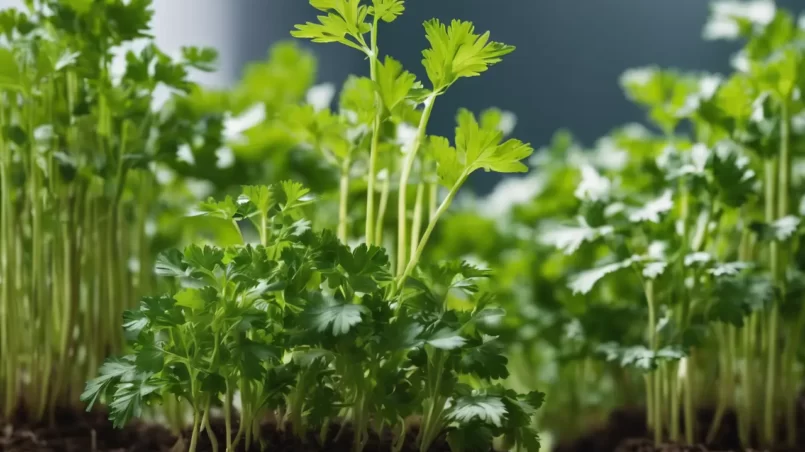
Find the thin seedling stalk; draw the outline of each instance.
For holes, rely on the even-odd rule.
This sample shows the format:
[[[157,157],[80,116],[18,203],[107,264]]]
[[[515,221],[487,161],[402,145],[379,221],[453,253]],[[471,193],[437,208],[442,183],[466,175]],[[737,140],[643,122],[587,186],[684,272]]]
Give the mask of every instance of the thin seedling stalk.
[[[407,202],[407,188],[412,169],[418,152],[425,139],[426,129],[438,94],[434,93],[427,97],[424,103],[425,107],[418,127],[415,139],[405,158],[401,172],[398,193],[398,221],[397,262],[397,275],[405,273],[408,254],[407,219],[408,215]]]
[[[375,224],[375,186],[377,171],[377,162],[383,115],[383,102],[379,92],[375,91],[374,95],[375,99],[375,115],[372,127],[373,127],[368,168],[367,198],[365,232],[367,245],[380,244],[376,237]],[[378,57],[379,51],[377,43],[378,33],[379,17],[375,16],[373,22],[370,39],[371,48],[369,53],[370,67],[370,76],[372,81],[376,83],[378,78]]]

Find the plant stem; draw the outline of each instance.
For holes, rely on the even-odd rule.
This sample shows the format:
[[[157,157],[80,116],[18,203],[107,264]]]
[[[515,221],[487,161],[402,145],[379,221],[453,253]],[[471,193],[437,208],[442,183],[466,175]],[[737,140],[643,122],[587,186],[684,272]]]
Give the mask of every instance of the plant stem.
[[[204,426],[211,443],[212,448],[212,452],[218,452],[219,445],[214,431],[211,426],[210,421],[210,411],[212,396],[208,396],[205,408],[204,415]]]
[[[678,442],[680,438],[680,425],[679,420],[680,416],[679,397],[679,388],[678,363],[673,363],[669,365],[667,377],[668,379],[670,403],[670,422],[671,426],[670,439],[674,442]]]
[[[231,382],[228,378],[226,381],[226,388],[224,404],[224,416],[226,436],[226,452],[234,452],[232,437],[231,412],[233,393],[232,392]]]
[[[774,299],[768,318],[768,324],[766,333],[767,351],[766,375],[764,401],[763,436],[765,445],[772,446],[775,441],[775,422],[774,403],[776,398],[777,356],[777,342],[779,311],[779,301]],[[765,218],[767,223],[772,224],[776,219],[776,195],[775,191],[777,179],[777,162],[775,158],[765,160]],[[778,242],[772,241],[770,245],[769,263],[772,276],[779,290],[783,291],[784,278],[781,274],[779,246]],[[781,155],[788,152],[787,139],[781,143]]]
[[[695,438],[695,426],[696,420],[695,416],[696,412],[694,403],[695,395],[695,380],[694,378],[696,366],[695,359],[695,349],[691,348],[690,355],[686,360],[684,382],[685,388],[684,397],[685,436],[687,444],[694,444]]]
[[[375,228],[374,238],[375,242],[378,246],[382,246],[383,242],[384,222],[387,209],[390,191],[390,173],[382,182],[381,191],[381,195]]]
[[[348,209],[349,187],[349,177],[350,159],[346,158],[341,168],[339,192],[339,211],[338,234],[338,238],[342,243],[346,243],[348,236]]]
[[[433,93],[424,100],[425,108],[422,115],[414,142],[411,148],[406,155],[401,172],[398,193],[398,229],[397,258],[397,271],[398,275],[403,273],[406,267],[407,255],[407,187],[411,172],[419,149],[424,141],[427,127],[437,95]]]
[[[188,452],[195,452],[197,448],[198,439],[200,427],[200,421],[201,419],[197,410],[194,407],[194,421],[192,429],[191,437],[191,441],[189,447]]]
[[[419,243],[423,218],[424,202],[424,184],[420,182],[417,187],[415,202],[413,213],[413,217],[410,244],[410,255],[414,256]]]
[[[661,440],[663,426],[661,416],[659,415],[660,399],[659,379],[655,388],[652,382],[653,375],[647,375],[646,379],[647,393],[647,421],[649,428],[654,428],[654,436],[655,444],[659,444]],[[648,279],[645,283],[645,290],[648,308],[648,329],[649,345],[652,351],[656,352],[658,348],[658,342],[656,332],[656,305],[654,285],[654,280]]]
[[[417,264],[438,221],[450,206],[459,189],[467,177],[467,174],[463,174],[452,188],[431,219],[422,237],[416,250],[406,265],[404,270],[396,282],[397,291],[401,288],[404,283],[406,278],[410,275]]]
[[[373,123],[373,128],[368,169],[367,199],[365,231],[367,245],[380,244],[375,243],[376,239],[374,235],[374,203],[377,160],[383,115],[383,102],[379,92],[375,91],[375,117]],[[378,74],[378,51],[377,41],[379,18],[375,15],[371,33],[371,54],[369,55],[370,63],[370,77],[373,82],[377,82]]]

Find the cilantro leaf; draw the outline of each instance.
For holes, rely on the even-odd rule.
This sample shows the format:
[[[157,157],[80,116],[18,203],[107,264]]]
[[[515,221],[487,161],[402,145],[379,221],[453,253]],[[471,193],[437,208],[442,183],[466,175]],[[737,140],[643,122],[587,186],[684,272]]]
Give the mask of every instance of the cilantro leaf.
[[[434,333],[426,342],[433,347],[443,350],[452,350],[464,346],[466,342],[465,338],[461,336],[459,332],[444,328]]]
[[[574,294],[586,294],[590,292],[597,282],[608,275],[630,267],[640,259],[633,257],[622,261],[606,265],[579,273],[572,278],[569,285]]]
[[[389,23],[394,21],[399,16],[404,13],[405,9],[404,0],[372,0],[373,5],[370,9],[368,13],[378,17],[385,22]]]
[[[329,14],[318,16],[319,23],[308,22],[302,25],[296,25],[295,30],[291,32],[293,37],[305,39],[310,39],[314,42],[322,43],[337,42],[364,52],[368,50],[362,36],[371,30],[371,25],[365,21],[369,11],[368,7],[360,5],[361,0],[311,0],[310,5]]]
[[[480,395],[474,395],[464,396],[457,399],[454,405],[447,414],[447,418],[460,424],[466,424],[476,420],[493,425],[496,427],[501,427],[507,413],[506,408],[502,400],[498,397]]]
[[[404,70],[402,64],[396,60],[387,56],[384,62],[377,61],[377,89],[386,109],[393,114],[396,112],[398,106],[407,99],[413,90],[421,89],[421,84],[416,81],[416,75]]]
[[[211,72],[215,70],[215,64],[218,58],[218,53],[216,49],[208,47],[199,48],[194,46],[180,48],[185,63],[189,66],[204,72]]]
[[[192,288],[188,288],[182,290],[173,296],[176,301],[176,305],[189,308],[195,310],[203,309],[205,305],[205,301],[199,289]]]
[[[87,382],[84,391],[80,397],[81,400],[88,403],[87,411],[91,410],[100,397],[110,395],[110,391],[119,381],[134,379],[137,373],[137,368],[134,356],[127,356],[122,358],[110,357],[102,364],[99,370],[99,376]]]
[[[202,248],[197,245],[189,245],[184,252],[184,259],[187,264],[199,269],[204,269],[212,272],[217,266],[222,265],[222,260],[224,256],[224,251],[218,248],[206,245]]]
[[[659,223],[660,221],[661,215],[671,210],[673,206],[672,192],[670,190],[666,190],[661,196],[648,202],[643,206],[630,213],[629,218],[630,221],[636,223],[644,222]]]
[[[603,355],[607,361],[618,361],[621,366],[634,368],[646,372],[651,371],[656,369],[660,362],[678,361],[687,355],[680,348],[672,346],[663,347],[655,352],[644,346],[621,346],[615,343],[606,343],[598,346],[597,351]]]
[[[461,367],[468,373],[477,375],[482,378],[491,379],[499,379],[508,377],[509,373],[507,366],[508,360],[503,354],[503,348],[495,339],[485,341],[476,347],[470,348],[461,356]]]
[[[451,147],[446,139],[439,137],[431,137],[429,150],[437,163],[437,172],[443,185],[449,188],[464,180],[473,172],[480,169],[502,173],[514,173],[527,171],[527,166],[521,162],[533,153],[532,147],[515,139],[511,139],[501,143],[503,136],[502,132],[496,128],[482,128],[473,114],[467,110],[463,109],[458,112],[455,143],[455,148]]]
[[[582,216],[578,218],[579,225],[557,225],[544,228],[540,234],[539,241],[544,244],[554,246],[563,251],[565,255],[570,255],[574,253],[585,243],[593,242],[599,238],[606,237],[614,233],[614,227],[610,225],[606,225],[599,227],[591,227]]]
[[[422,63],[433,86],[433,91],[442,92],[460,78],[477,76],[486,71],[490,66],[500,62],[502,57],[512,52],[515,47],[488,40],[490,36],[488,32],[482,35],[476,34],[473,23],[454,19],[448,27],[437,19],[432,19],[424,23],[427,38],[430,43],[431,47],[423,52],[423,59]]]
[[[368,307],[361,305],[347,303],[322,294],[315,294],[312,301],[306,308],[303,314],[303,322],[310,328],[320,333],[330,332],[333,336],[338,336],[347,334],[357,325],[362,322],[362,316],[368,313]]]
[[[187,264],[184,263],[183,258],[183,254],[178,250],[174,249],[170,249],[158,255],[156,260],[155,271],[156,275],[160,276],[177,277],[187,277],[190,273]]]
[[[801,219],[796,216],[791,215],[781,218],[770,224],[762,223],[758,222],[754,223],[750,226],[758,235],[760,240],[783,242],[790,240],[799,230]]]
[[[276,201],[272,191],[269,186],[244,186],[242,189],[241,199],[253,203],[263,215],[267,215],[270,209],[275,205]]]

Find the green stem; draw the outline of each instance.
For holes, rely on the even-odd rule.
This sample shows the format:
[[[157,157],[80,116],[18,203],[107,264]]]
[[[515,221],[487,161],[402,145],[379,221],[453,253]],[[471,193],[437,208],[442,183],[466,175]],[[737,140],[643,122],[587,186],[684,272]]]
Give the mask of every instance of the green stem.
[[[411,172],[419,149],[424,141],[427,127],[437,95],[436,93],[432,93],[424,102],[425,108],[422,115],[414,142],[407,154],[401,172],[398,193],[398,229],[397,258],[397,274],[403,273],[406,267],[407,255],[407,187]]]
[[[779,315],[779,302],[775,299],[768,314],[766,336],[767,352],[766,375],[764,399],[763,436],[765,445],[772,446],[775,441],[775,415],[774,408],[776,396],[777,360],[777,346]],[[777,164],[776,159],[768,159],[765,163],[766,200],[765,211],[767,223],[772,224],[776,219],[776,195],[775,190],[777,178]],[[769,257],[771,274],[779,290],[784,294],[784,277],[781,273],[780,266],[781,262],[778,243],[773,241],[770,244],[770,252]],[[781,146],[781,154],[786,153],[788,147],[785,141]]]
[[[339,210],[338,233],[338,237],[341,242],[346,243],[348,236],[348,209],[349,187],[349,175],[350,161],[348,157],[343,164],[341,171],[339,189]]]
[[[689,358],[687,358],[684,379],[684,413],[685,437],[687,444],[694,445],[695,437],[695,428],[696,420],[695,416],[696,412],[694,400],[695,400],[695,378],[694,378],[696,366],[695,359],[695,349],[691,349]]]
[[[654,438],[656,445],[661,442],[663,423],[659,414],[660,396],[660,391],[659,384],[653,386],[651,374],[646,376],[647,396],[647,425],[654,430]],[[654,284],[654,280],[648,279],[645,283],[645,290],[648,308],[648,329],[649,345],[655,353],[658,348],[658,341],[656,333],[656,305]]]
[[[195,452],[197,448],[198,439],[200,427],[200,417],[198,412],[194,407],[194,421],[192,429],[191,437],[191,441],[187,452]]]
[[[226,381],[226,388],[224,404],[224,417],[226,436],[226,452],[234,452],[232,437],[231,412],[233,395],[232,392],[232,383],[228,378]]]
[[[205,429],[210,440],[212,448],[212,452],[218,452],[219,446],[217,438],[211,426],[210,421],[210,411],[212,396],[208,396],[204,414],[204,423]]]
[[[375,91],[375,106],[376,112],[373,124],[373,128],[369,160],[367,194],[366,219],[365,227],[366,241],[367,245],[380,244],[376,242],[374,227],[375,188],[377,160],[383,115],[383,102],[379,92]],[[376,83],[378,76],[378,53],[377,38],[379,21],[379,17],[375,16],[371,32],[370,72],[371,80]]]
[[[678,363],[671,363],[669,367],[667,376],[669,389],[670,407],[670,422],[671,426],[670,437],[671,441],[676,442],[680,441],[680,425],[679,388],[678,367]]]
[[[406,279],[412,272],[418,263],[420,258],[437,223],[441,217],[450,206],[459,189],[468,176],[467,174],[463,174],[452,188],[431,219],[422,237],[416,250],[406,265],[404,270],[396,282],[396,287],[397,291],[401,289]]]
[[[383,242],[384,222],[387,209],[390,192],[390,174],[382,181],[381,194],[378,212],[376,220],[374,239],[376,245],[382,246]]]
[[[420,182],[417,186],[416,196],[413,215],[410,244],[410,255],[414,256],[419,243],[423,219],[424,201],[424,184]]]

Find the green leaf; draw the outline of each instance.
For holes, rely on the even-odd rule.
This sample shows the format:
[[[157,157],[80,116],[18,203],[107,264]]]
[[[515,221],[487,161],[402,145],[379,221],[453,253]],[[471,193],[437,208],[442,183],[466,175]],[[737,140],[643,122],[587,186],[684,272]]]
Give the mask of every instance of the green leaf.
[[[201,71],[208,72],[212,72],[216,70],[215,64],[216,64],[218,57],[218,53],[216,49],[208,47],[201,47],[190,46],[190,47],[181,47],[182,56],[188,66],[192,67]]]
[[[159,391],[160,387],[153,384],[146,378],[142,377],[128,382],[123,382],[118,385],[112,397],[112,401],[109,403],[110,417],[115,427],[121,428],[133,418],[141,416],[142,408],[145,404],[145,400]]]
[[[76,12],[80,14],[85,14],[89,12],[93,3],[93,0],[65,0],[64,3],[70,8]]]
[[[137,368],[143,371],[153,373],[158,373],[163,369],[165,361],[164,352],[160,349],[153,345],[147,345],[136,352],[136,364]]]
[[[375,84],[371,79],[364,77],[349,76],[342,89],[339,101],[339,107],[342,113],[346,113],[355,118],[358,124],[371,125],[375,120],[377,106],[375,100]]]
[[[0,48],[0,87],[14,89],[23,87],[22,73],[21,73],[15,57],[11,50],[4,48]]]
[[[455,148],[453,148],[447,138],[436,136],[431,136],[430,138],[428,151],[434,158],[437,163],[437,174],[442,184],[446,187],[451,188],[456,185],[463,176],[464,167],[458,159],[458,155]]]
[[[182,290],[172,297],[177,301],[176,305],[196,310],[204,309],[205,305],[205,301],[199,289],[188,288]]]
[[[798,232],[801,221],[799,217],[791,215],[781,218],[770,224],[756,222],[750,226],[758,235],[761,241],[771,241],[784,242],[789,240]]]
[[[423,52],[423,59],[422,63],[433,86],[434,91],[441,92],[454,83],[460,78],[477,76],[486,71],[490,66],[500,62],[502,57],[512,52],[514,47],[489,40],[489,32],[482,35],[476,34],[472,23],[453,19],[449,27],[442,23],[437,18],[424,22],[426,37],[430,43],[431,47]]]
[[[249,201],[264,215],[268,215],[269,210],[277,203],[270,187],[266,186],[242,186],[242,199]]]
[[[629,215],[629,221],[636,223],[646,222],[655,223],[659,223],[661,219],[661,215],[670,211],[673,207],[672,191],[666,190],[661,196],[648,202],[641,207],[633,211]]]
[[[539,240],[542,244],[555,247],[563,251],[565,255],[570,255],[574,253],[585,243],[591,243],[601,238],[609,236],[614,233],[614,227],[609,225],[594,228],[590,226],[582,216],[578,218],[579,226],[567,225],[558,225],[545,228],[540,234]]]
[[[238,210],[238,206],[231,196],[227,196],[223,201],[217,201],[213,198],[208,198],[207,202],[201,202],[195,214],[197,215],[212,216],[212,217],[230,220],[236,217]]]
[[[453,350],[461,347],[465,345],[466,339],[462,337],[458,331],[451,330],[447,328],[445,328],[438,331],[429,338],[426,343],[438,349],[445,350]]]
[[[461,365],[464,371],[470,374],[474,374],[485,379],[501,379],[506,378],[510,375],[507,366],[508,360],[503,354],[503,348],[496,340],[492,339],[484,342],[480,345],[469,349],[461,356]]]
[[[306,196],[309,194],[310,190],[304,187],[301,183],[295,181],[288,180],[281,182],[282,192],[284,196],[284,200],[280,203],[282,210],[287,210],[299,207]]]
[[[179,277],[185,277],[189,275],[189,271],[187,266],[183,261],[183,254],[178,250],[174,249],[170,249],[158,255],[155,267],[155,272],[157,276]]]
[[[330,332],[333,336],[338,336],[346,334],[362,321],[362,315],[369,313],[368,307],[362,305],[352,304],[337,300],[331,297],[320,294],[316,294],[314,299],[305,310],[303,314],[303,321],[310,328],[320,333]]]
[[[136,340],[139,336],[143,329],[147,327],[149,323],[149,320],[147,314],[141,310],[126,310],[123,314],[123,326],[127,340]]]
[[[501,427],[507,412],[504,404],[500,398],[484,395],[472,395],[458,398],[453,406],[447,415],[447,418],[460,424],[467,424],[477,420],[497,427]]]
[[[197,245],[190,245],[184,249],[184,258],[185,262],[198,269],[204,269],[212,272],[217,266],[222,265],[222,260],[224,256],[224,252],[221,249],[207,245],[202,248]]]
[[[572,278],[569,285],[574,294],[588,294],[599,280],[611,274],[630,267],[640,259],[633,257],[620,262],[613,263],[579,273]]]
[[[91,380],[86,383],[84,392],[81,394],[80,399],[88,404],[87,411],[91,410],[93,406],[101,396],[108,394],[120,380],[131,380],[137,375],[137,369],[133,356],[127,356],[122,358],[110,357],[100,366],[99,372],[99,376]]]
[[[503,136],[502,132],[496,128],[487,129],[481,127],[473,114],[467,110],[461,109],[457,116],[458,125],[456,129],[456,148],[451,147],[446,139],[439,137],[431,137],[429,151],[437,163],[437,173],[443,185],[451,189],[458,183],[464,180],[473,172],[480,169],[502,173],[514,173],[527,171],[527,166],[521,162],[533,153],[533,148],[529,145],[514,139],[501,143]]]
[[[686,356],[684,352],[679,348],[670,346],[661,348],[655,352],[643,346],[623,346],[613,343],[606,343],[597,347],[597,351],[603,355],[607,361],[618,361],[622,367],[634,368],[646,372],[655,370],[661,362],[667,362],[680,360]]]
[[[405,9],[404,0],[372,0],[373,6],[369,11],[369,13],[378,17],[382,20],[388,23],[392,22],[399,16],[404,13]]]
[[[487,452],[490,450],[489,445],[493,443],[494,436],[491,430],[487,427],[481,426],[472,423],[465,426],[450,430],[447,434],[447,440],[451,451],[458,452]]]
[[[329,14],[318,16],[319,23],[308,22],[303,25],[295,25],[296,30],[291,32],[293,37],[305,39],[310,39],[314,42],[326,43],[331,42],[338,42],[361,51],[365,51],[362,35],[371,30],[371,25],[365,21],[369,10],[366,6],[360,6],[361,0],[312,0],[310,5]]]
[[[422,88],[421,84],[416,81],[416,75],[404,70],[402,64],[396,60],[387,56],[384,62],[377,61],[377,88],[386,109],[390,112],[394,113],[399,105],[408,98],[412,90]]]
[[[466,109],[460,109],[457,118],[458,125],[456,129],[456,145],[459,155],[463,155],[465,159],[465,166],[470,172],[482,168],[488,171],[507,173],[526,172],[528,167],[520,161],[529,157],[533,152],[533,148],[515,139],[511,139],[501,144],[503,136],[502,132],[496,128],[489,129],[481,128],[474,115]]]

